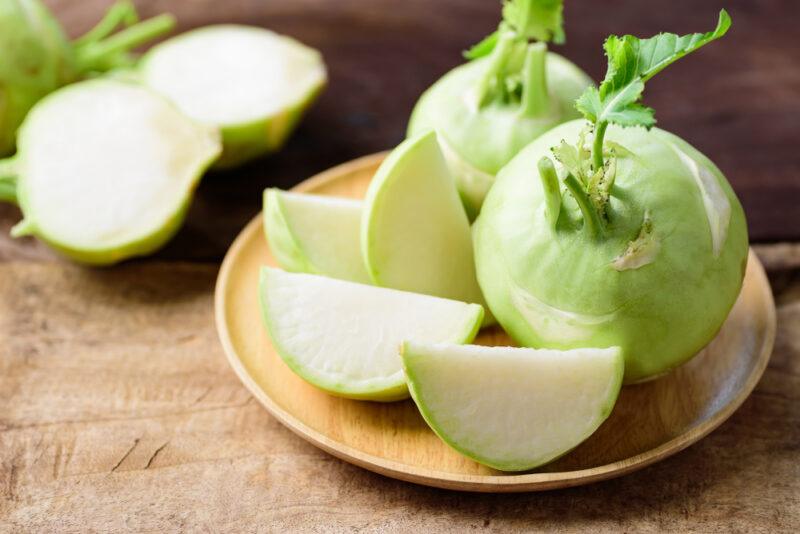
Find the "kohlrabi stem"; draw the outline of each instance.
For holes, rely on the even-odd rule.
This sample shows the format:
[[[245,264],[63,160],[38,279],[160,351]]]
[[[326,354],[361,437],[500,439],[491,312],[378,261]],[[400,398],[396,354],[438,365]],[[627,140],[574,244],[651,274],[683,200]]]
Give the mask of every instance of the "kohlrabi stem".
[[[514,36],[509,33],[501,33],[496,46],[489,57],[489,63],[483,75],[480,79],[475,89],[475,102],[478,108],[485,106],[491,99],[493,86],[498,86],[502,80],[502,76],[507,64],[513,48],[514,40]]]
[[[129,26],[138,22],[138,16],[134,5],[129,0],[123,0],[114,4],[106,13],[103,19],[88,32],[72,42],[77,47],[83,46],[97,42],[107,37],[121,25]]]
[[[523,79],[521,113],[525,116],[531,117],[540,116],[546,113],[549,107],[550,99],[547,82],[546,67],[547,47],[545,43],[528,44],[523,71]]]
[[[608,124],[607,122],[603,121],[597,123],[595,127],[593,147],[592,149],[593,169],[596,171],[603,167],[604,163],[603,156],[603,147],[604,137]]]
[[[10,202],[16,204],[17,202],[17,179],[15,166],[16,160],[12,157],[4,160],[0,160],[0,201]]]
[[[175,25],[175,18],[170,14],[163,14],[126,28],[102,41],[90,43],[77,47],[76,51],[78,64],[81,71],[86,72],[109,69],[119,65],[121,54],[158,37],[172,30]]]
[[[603,223],[594,205],[591,201],[580,182],[569,172],[564,180],[565,185],[576,201],[582,213],[584,221],[584,226],[592,237],[602,236],[604,233],[604,228]]]
[[[551,160],[547,157],[542,157],[538,163],[539,174],[545,198],[546,216],[551,228],[555,229],[560,212],[561,206],[561,193],[558,179],[555,168]]]

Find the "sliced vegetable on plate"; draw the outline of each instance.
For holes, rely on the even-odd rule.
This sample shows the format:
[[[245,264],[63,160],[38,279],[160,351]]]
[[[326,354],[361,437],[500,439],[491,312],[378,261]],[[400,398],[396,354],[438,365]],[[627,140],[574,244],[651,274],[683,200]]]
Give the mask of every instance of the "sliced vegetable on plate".
[[[362,209],[362,202],[345,198],[288,192],[273,188],[264,191],[264,227],[272,253],[281,267],[289,271],[319,274],[361,283],[372,283],[364,266],[360,245],[360,229]]]
[[[407,398],[408,392],[399,353],[400,344],[405,338],[427,342],[467,343],[473,340],[483,319],[483,308],[478,305],[361,284],[315,275],[291,273],[265,266],[261,272],[259,290],[263,319],[276,351],[291,369],[306,381],[334,395],[363,400],[390,401]]]
[[[438,436],[454,449],[478,462],[502,471],[524,471],[548,463],[574,448],[591,435],[610,414],[620,391],[624,367],[624,361],[618,348],[557,350],[409,342],[403,344],[402,358],[411,394],[425,420]]]

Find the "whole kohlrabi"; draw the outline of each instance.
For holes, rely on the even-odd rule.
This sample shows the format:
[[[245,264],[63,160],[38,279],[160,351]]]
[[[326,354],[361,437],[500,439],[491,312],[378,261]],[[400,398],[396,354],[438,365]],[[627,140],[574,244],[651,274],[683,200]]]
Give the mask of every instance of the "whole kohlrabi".
[[[471,61],[450,71],[425,92],[416,105],[409,123],[408,134],[412,136],[428,129],[436,130],[466,209],[471,218],[477,215],[497,172],[526,145],[554,126],[580,116],[573,106],[575,100],[592,82],[583,71],[561,56],[547,51],[547,42],[563,43],[562,14],[562,0],[505,0],[503,7],[503,19],[497,31],[473,47],[464,55]]]
[[[643,41],[632,36],[612,36],[604,43],[610,66],[600,88],[591,87],[576,104],[591,124],[578,120],[559,126],[530,144],[501,172],[484,205],[475,230],[476,260],[479,281],[492,313],[517,342],[525,346],[561,348],[622,346],[626,362],[625,381],[632,382],[654,377],[691,358],[715,336],[737,298],[742,283],[748,250],[746,221],[740,203],[720,170],[706,157],[677,136],[654,127],[654,111],[639,103],[646,80],[674,61],[724,34],[731,24],[724,10],[714,32],[681,36],[665,33]]]
[[[41,98],[62,86],[94,73],[132,65],[133,59],[129,50],[170,30],[174,25],[174,19],[169,15],[162,15],[137,24],[137,16],[134,6],[127,0],[114,5],[99,24],[85,35],[70,43],[58,22],[39,0],[0,0],[0,100],[0,157],[14,152],[16,131],[31,107]],[[121,31],[112,35],[120,26],[128,26]]]

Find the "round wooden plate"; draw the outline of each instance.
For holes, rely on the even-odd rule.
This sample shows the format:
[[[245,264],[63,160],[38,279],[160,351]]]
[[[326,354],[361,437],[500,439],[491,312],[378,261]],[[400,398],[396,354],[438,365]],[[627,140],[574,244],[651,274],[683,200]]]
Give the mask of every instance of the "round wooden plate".
[[[275,352],[262,324],[257,295],[259,267],[276,264],[268,249],[260,214],[240,233],[227,254],[218,277],[215,300],[217,329],[231,365],[244,384],[272,415],[297,434],[331,454],[359,466],[394,478],[442,488],[490,492],[531,491],[573,486],[623,475],[665,458],[699,440],[725,421],[742,403],[755,386],[767,364],[775,336],[776,323],[774,302],[762,265],[751,251],[742,293],[719,335],[694,359],[660,379],[624,388],[611,416],[594,435],[569,454],[536,471],[520,474],[505,474],[480,465],[456,453],[436,437],[426,425],[411,400],[385,404],[347,400],[327,395],[294,375]],[[296,191],[356,198],[362,197],[371,178],[385,154],[375,154],[335,167],[296,186]],[[480,333],[477,344],[509,344],[509,340],[499,328]]]

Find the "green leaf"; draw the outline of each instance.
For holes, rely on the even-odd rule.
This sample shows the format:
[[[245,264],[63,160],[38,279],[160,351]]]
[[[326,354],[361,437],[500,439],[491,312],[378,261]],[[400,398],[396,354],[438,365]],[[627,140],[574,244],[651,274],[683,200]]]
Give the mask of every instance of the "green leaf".
[[[536,40],[543,42],[553,42],[561,45],[565,40],[565,35],[563,29],[563,0],[504,0],[502,9],[503,19],[497,31],[489,35],[466,51],[463,54],[466,59],[472,60],[487,56],[495,49],[501,32],[510,31],[517,39],[525,41]]]
[[[621,37],[612,35],[603,44],[609,64],[605,78],[598,89],[593,87],[586,90],[576,102],[576,108],[589,120],[596,123],[613,123],[623,126],[643,126],[650,129],[655,123],[654,110],[639,103],[644,89],[644,83],[673,62],[724,35],[730,27],[732,21],[724,8],[720,13],[717,27],[712,32],[698,33],[681,36],[675,34],[663,33],[648,39],[642,39],[629,35]]]

